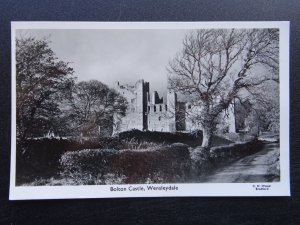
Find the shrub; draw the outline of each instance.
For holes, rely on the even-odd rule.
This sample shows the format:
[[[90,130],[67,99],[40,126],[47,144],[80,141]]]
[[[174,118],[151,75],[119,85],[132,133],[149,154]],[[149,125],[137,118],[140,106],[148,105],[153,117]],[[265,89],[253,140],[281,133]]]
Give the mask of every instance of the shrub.
[[[233,142],[243,142],[243,143],[251,141],[255,139],[255,136],[252,135],[248,133],[243,133],[239,132],[241,133],[218,133],[218,136],[222,137]]]
[[[164,144],[153,143],[155,142],[143,141],[139,141],[135,138],[133,138],[129,140],[120,140],[120,144],[122,147],[122,149],[128,149],[135,150],[144,149],[153,148],[162,147],[163,145]]]
[[[229,158],[232,159],[236,159],[237,157],[241,157],[253,154],[259,151],[263,148],[264,144],[263,142],[256,139],[255,140],[247,142],[248,143],[241,143],[231,144],[226,146],[212,147],[210,151],[210,156],[211,160],[216,161],[225,160]]]
[[[113,167],[113,171],[117,171],[125,175],[126,177],[125,183],[146,183],[150,181],[154,183],[166,183],[183,182],[188,179],[189,172],[190,168],[190,160],[189,153],[188,149],[186,145],[179,145],[175,144],[175,145],[161,147],[148,150],[140,151],[123,151],[116,160],[112,162]]]
[[[62,169],[61,175],[64,177],[73,179],[76,184],[105,184],[105,177],[110,171],[110,162],[112,158],[117,156],[118,152],[115,150],[88,149],[87,149],[84,150],[71,152],[67,152],[62,155],[60,162]]]
[[[68,139],[52,138],[43,138],[29,139],[21,142],[17,139],[16,170],[16,184],[19,185],[23,183],[31,182],[36,178],[40,177],[47,178],[54,176],[58,173],[59,161],[63,153],[70,151],[74,151],[86,149],[109,148],[122,149],[122,143],[116,138],[108,138],[104,137],[102,138],[81,139],[73,138]]]
[[[89,149],[73,152],[68,152],[62,155],[60,162],[62,170],[61,175],[67,179],[74,179],[76,184],[106,184],[135,183],[145,183],[149,182],[156,183],[184,182],[187,178],[189,173],[190,165],[189,151],[186,145],[179,144],[175,144],[170,146],[159,147],[135,150],[127,150],[119,151],[113,150]]]
[[[179,142],[191,145],[197,145],[202,142],[202,132],[200,131],[196,132],[192,134],[188,133],[183,133],[179,132],[175,133],[164,132],[150,131],[146,131],[132,130],[130,131],[126,131],[119,134],[118,136],[120,140],[129,141],[133,139],[138,142],[149,142],[166,144],[170,144],[174,143]]]

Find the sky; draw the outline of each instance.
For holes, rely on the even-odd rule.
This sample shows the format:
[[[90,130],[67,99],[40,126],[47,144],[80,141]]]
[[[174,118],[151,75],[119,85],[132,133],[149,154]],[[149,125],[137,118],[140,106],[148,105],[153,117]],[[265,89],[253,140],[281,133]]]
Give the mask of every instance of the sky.
[[[46,37],[51,41],[50,46],[58,58],[66,62],[70,62],[75,71],[75,75],[79,81],[84,81],[96,79],[112,87],[117,80],[122,84],[134,84],[139,79],[143,79],[150,82],[150,92],[157,90],[161,95],[165,95],[167,87],[167,72],[166,67],[169,61],[182,47],[182,42],[184,37],[188,30],[106,30],[90,30],[44,29],[42,30],[17,30],[17,36],[32,36],[38,38],[42,38]]]

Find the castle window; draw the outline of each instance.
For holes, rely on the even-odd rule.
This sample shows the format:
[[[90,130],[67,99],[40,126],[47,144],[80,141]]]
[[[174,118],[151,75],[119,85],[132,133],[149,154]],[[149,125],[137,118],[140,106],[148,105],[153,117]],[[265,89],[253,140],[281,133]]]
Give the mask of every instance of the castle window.
[[[148,106],[148,112],[150,112],[150,106]]]
[[[167,112],[167,105],[165,105],[165,109]]]
[[[191,105],[188,105],[188,109],[191,109]]]
[[[160,106],[160,111],[162,111],[162,106],[160,104],[159,108]]]
[[[156,106],[154,106],[154,112],[156,112]]]
[[[158,120],[161,121],[161,116],[160,117],[159,115]]]

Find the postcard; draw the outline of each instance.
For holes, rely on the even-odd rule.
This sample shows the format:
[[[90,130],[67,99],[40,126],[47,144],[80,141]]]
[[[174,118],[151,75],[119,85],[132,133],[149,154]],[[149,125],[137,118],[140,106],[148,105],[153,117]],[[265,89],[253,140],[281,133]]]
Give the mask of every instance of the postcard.
[[[11,22],[12,76],[12,115],[10,200],[41,199],[141,197],[194,196],[290,196],[289,159],[289,22],[263,22]]]

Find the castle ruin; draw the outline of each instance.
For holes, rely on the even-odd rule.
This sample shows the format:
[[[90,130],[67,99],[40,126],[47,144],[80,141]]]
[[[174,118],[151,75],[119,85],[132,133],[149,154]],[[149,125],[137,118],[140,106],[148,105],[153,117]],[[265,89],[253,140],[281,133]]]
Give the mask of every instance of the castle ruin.
[[[185,131],[190,132],[198,130],[201,130],[201,126],[190,119],[188,115],[192,113],[198,113],[199,107],[192,106],[187,102],[179,102],[177,98],[177,94],[173,91],[168,90],[166,101],[161,97],[161,99],[155,90],[150,98],[149,83],[141,79],[136,82],[135,85],[123,85],[118,82],[115,83],[115,90],[123,96],[127,100],[128,104],[125,117],[115,118],[118,121],[114,128],[114,133],[122,132],[135,129],[143,131],[150,130],[148,131],[170,132]],[[232,108],[227,110],[227,118],[229,120],[229,132],[235,132],[234,112],[233,112]]]

